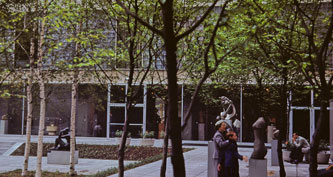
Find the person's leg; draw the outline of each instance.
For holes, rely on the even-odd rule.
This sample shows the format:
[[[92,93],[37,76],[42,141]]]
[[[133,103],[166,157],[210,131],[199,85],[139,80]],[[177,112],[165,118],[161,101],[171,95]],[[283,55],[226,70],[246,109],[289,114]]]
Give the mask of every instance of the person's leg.
[[[302,150],[301,152],[301,148],[297,148],[295,147],[291,150],[290,157],[290,162],[293,163],[297,163],[301,161],[302,161],[303,155]]]
[[[310,148],[311,147],[305,147],[307,148],[302,148],[302,153],[304,154],[305,160],[308,164],[309,162]]]
[[[296,153],[297,149],[295,146],[294,148],[292,148],[289,158],[290,158],[290,162],[294,162],[292,161],[296,160],[297,156],[297,151]]]
[[[296,149],[296,158],[297,162],[302,162],[303,160],[303,155],[301,147],[297,148]]]
[[[224,167],[224,173],[225,177],[233,177],[232,174],[232,169],[230,167],[226,167],[225,169]]]

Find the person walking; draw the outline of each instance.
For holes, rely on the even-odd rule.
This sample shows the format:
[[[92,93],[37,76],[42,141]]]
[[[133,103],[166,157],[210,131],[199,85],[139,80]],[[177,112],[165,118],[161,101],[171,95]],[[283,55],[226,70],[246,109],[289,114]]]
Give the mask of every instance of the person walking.
[[[224,159],[224,149],[229,143],[228,139],[227,141],[226,138],[226,131],[228,127],[230,127],[226,121],[224,120],[220,120],[216,122],[215,127],[217,130],[213,137],[214,146],[213,155],[213,159],[214,173],[213,177],[225,177],[224,172],[224,163],[219,166],[223,167],[218,169],[219,162],[220,160],[218,159]]]
[[[229,143],[225,148],[225,152],[224,150],[225,156],[224,164],[225,166],[225,177],[239,177],[239,164],[238,159],[243,160],[246,162],[248,162],[248,158],[247,156],[243,156],[238,153],[237,138],[238,138],[236,132],[232,131],[230,131],[227,133],[228,141],[229,139]]]

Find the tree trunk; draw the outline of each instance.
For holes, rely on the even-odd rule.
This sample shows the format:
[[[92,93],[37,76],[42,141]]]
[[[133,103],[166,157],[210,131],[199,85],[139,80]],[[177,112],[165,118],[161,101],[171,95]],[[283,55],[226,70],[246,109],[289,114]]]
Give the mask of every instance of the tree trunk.
[[[31,131],[32,113],[32,79],[30,75],[28,78],[27,95],[27,103],[28,101],[27,110],[27,115],[26,132],[26,139],[25,148],[24,159],[24,163],[22,171],[22,176],[28,175],[27,174],[28,170],[28,166],[31,143]]]
[[[168,129],[169,125],[168,127],[168,122],[165,122],[165,126],[164,130],[165,134],[163,146],[163,156],[160,172],[160,177],[165,177],[166,170],[167,164],[166,166],[167,161],[168,149],[168,144],[169,134]]]
[[[39,130],[38,139],[37,158],[36,172],[35,176],[37,177],[41,177],[42,170],[41,169],[42,163],[43,145],[43,139],[45,123],[45,84],[43,83],[43,79],[41,79],[40,82],[40,113]],[[40,77],[42,77],[41,75]]]
[[[74,73],[72,87],[72,96],[71,101],[72,99],[71,110],[71,124],[70,128],[71,132],[70,137],[70,166],[69,175],[72,176],[76,175],[75,166],[75,160],[76,140],[76,134],[75,136],[76,130],[76,117],[77,109],[76,111],[77,106],[77,102],[78,82],[78,73],[79,75],[78,67],[74,67]],[[80,45],[77,41],[75,45],[74,55],[79,58],[81,55],[80,49]],[[78,35],[81,31],[82,29],[82,21],[81,19],[75,30],[75,37],[76,39]],[[73,63],[74,65],[78,63],[78,61],[77,63],[73,57]]]
[[[278,127],[277,127],[279,130],[280,131],[278,141],[278,146],[277,150],[278,152],[278,156],[280,172],[280,177],[285,177],[286,175],[282,154],[282,143],[284,143],[286,132],[287,123],[288,111],[287,105],[288,95],[287,90],[288,78],[288,74],[286,69],[283,69],[283,74],[282,76],[283,80],[283,84],[281,85],[280,92],[280,112],[279,110],[280,113],[278,121]]]
[[[39,129],[38,140],[37,159],[36,172],[35,176],[37,177],[41,177],[42,170],[41,169],[42,164],[43,144],[43,139],[45,123],[45,107],[46,102],[45,93],[45,86],[44,79],[42,71],[43,50],[43,46],[45,29],[45,20],[46,20],[45,16],[47,8],[43,7],[43,17],[41,21],[40,35],[40,39],[38,47],[38,75],[40,90],[40,114]],[[45,0],[44,4],[47,4],[47,0]]]
[[[178,116],[178,96],[177,73],[177,58],[176,54],[177,50],[177,41],[175,37],[173,25],[173,5],[172,1],[166,1],[162,7],[163,18],[164,28],[164,36],[163,36],[165,44],[166,56],[167,73],[168,87],[168,103],[167,120],[170,126],[168,131],[170,132],[172,145],[171,160],[173,167],[174,177],[185,177],[185,166],[182,148],[181,131],[181,122]]]
[[[72,83],[72,93],[71,116],[71,127],[70,147],[70,169],[69,174],[70,176],[74,176],[76,174],[75,169],[75,148],[76,150],[75,144],[76,146],[75,137],[75,126],[76,116],[77,94],[78,85],[77,80],[77,73],[75,73],[73,85]],[[77,72],[76,70],[75,72]]]
[[[178,93],[176,73],[176,62],[174,57],[174,61],[170,61],[170,57],[167,62],[169,67],[168,68],[168,99],[169,97],[168,103],[169,107],[168,108],[168,119],[170,127],[169,131],[171,136],[172,150],[171,157],[171,161],[173,165],[174,176],[177,177],[184,177],[185,175],[185,167],[183,154],[182,150],[181,129],[180,120],[178,116]],[[174,55],[175,53],[175,49],[173,53]],[[168,57],[168,51],[167,53],[167,59]]]
[[[121,142],[119,146],[118,153],[118,176],[120,177],[124,177],[124,157],[126,145],[127,136],[128,132],[128,124],[129,126],[128,117],[129,117],[127,113],[126,119],[125,117],[125,122],[124,124],[122,137]]]
[[[126,115],[123,129],[123,133],[121,138],[122,138],[121,142],[119,146],[118,153],[118,176],[120,177],[124,177],[124,157],[126,145],[126,142],[128,133],[128,129],[130,121],[130,117],[132,116],[132,104],[131,100],[127,100],[128,102],[126,103],[127,115]],[[129,79],[129,85],[131,85],[131,79]],[[126,98],[129,99],[129,97]],[[134,71],[133,69],[132,71]]]
[[[30,44],[31,44],[30,48],[29,63],[29,73],[28,77],[27,94],[27,113],[26,132],[26,139],[25,148],[24,159],[24,163],[21,176],[22,175],[23,176],[27,175],[28,170],[29,158],[31,143],[30,145],[31,139],[31,131],[32,113],[32,109],[33,103],[32,94],[33,74],[35,47],[34,37],[33,36],[30,40]],[[36,25],[34,22],[32,33],[35,34],[36,29]]]
[[[317,126],[313,135],[313,139],[310,145],[310,155],[309,172],[311,177],[317,177],[318,175],[317,166],[318,168],[317,162],[317,158],[318,148],[320,140],[320,135],[322,123],[322,120],[327,117],[328,117],[328,112],[327,108],[329,105],[330,94],[329,89],[323,86],[325,88],[322,88],[322,92],[320,95],[320,112],[319,117],[316,123]]]
[[[280,94],[281,98],[281,113],[279,117],[278,124],[277,123],[278,127],[277,127],[279,130],[280,131],[278,139],[278,146],[277,150],[278,152],[278,156],[280,172],[280,177],[285,177],[286,175],[282,154],[282,143],[284,143],[285,134],[286,130],[287,105],[286,104],[287,99],[285,87],[284,89],[283,87]],[[281,86],[284,87],[286,86]]]

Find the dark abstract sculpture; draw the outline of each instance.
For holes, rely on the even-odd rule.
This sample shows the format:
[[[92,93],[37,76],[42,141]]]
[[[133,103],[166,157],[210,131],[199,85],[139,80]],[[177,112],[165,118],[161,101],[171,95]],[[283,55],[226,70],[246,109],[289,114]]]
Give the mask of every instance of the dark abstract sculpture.
[[[50,150],[62,150],[69,151],[70,149],[70,131],[68,127],[60,131],[58,138],[56,138],[55,143],[55,145],[53,149]],[[66,141],[65,143],[63,139],[67,140]]]
[[[254,150],[251,156],[252,159],[264,159],[265,156],[267,152],[267,150],[264,143],[264,140],[263,140],[265,136],[265,130],[267,126],[265,119],[262,117],[260,117],[252,126],[252,127],[254,131],[254,139],[255,137],[254,144]]]

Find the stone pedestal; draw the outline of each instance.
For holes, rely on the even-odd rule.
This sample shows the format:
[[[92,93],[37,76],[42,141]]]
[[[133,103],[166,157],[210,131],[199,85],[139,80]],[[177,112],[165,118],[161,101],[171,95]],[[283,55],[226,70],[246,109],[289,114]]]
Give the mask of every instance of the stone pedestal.
[[[51,151],[47,153],[47,164],[53,164],[66,165],[70,164],[70,151],[63,151],[55,150],[51,150]],[[78,164],[79,151],[75,151],[74,158],[75,164]]]
[[[278,140],[272,140],[271,145],[271,166],[279,166],[278,155],[277,148],[278,150]]]
[[[330,131],[330,145],[331,159],[333,162],[333,127],[332,129],[333,125],[333,99],[331,99],[330,102],[330,128],[331,126]]]
[[[0,120],[0,134],[7,134],[8,132],[8,120]]]
[[[198,126],[198,139],[202,141],[206,140],[205,139],[205,123],[199,123]]]
[[[274,126],[267,126],[267,143],[271,143],[273,139],[273,129],[276,127]]]
[[[145,138],[141,139],[141,145],[144,146],[153,146],[155,141],[155,139],[149,138]]]
[[[267,159],[249,159],[249,177],[267,177]]]
[[[208,158],[207,177],[214,177],[215,173],[214,169],[215,171],[216,169],[214,168],[213,157],[214,145],[215,145],[213,141],[208,141]]]

